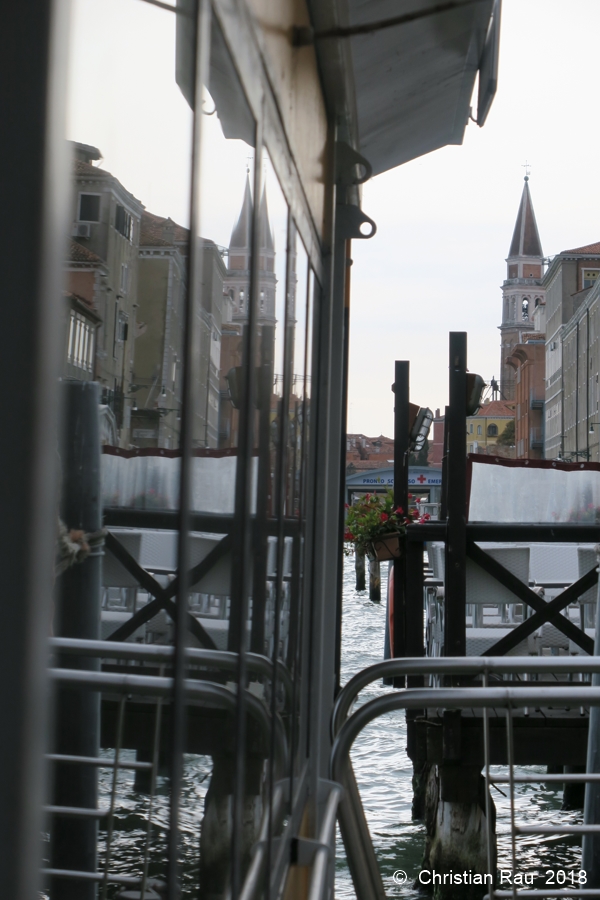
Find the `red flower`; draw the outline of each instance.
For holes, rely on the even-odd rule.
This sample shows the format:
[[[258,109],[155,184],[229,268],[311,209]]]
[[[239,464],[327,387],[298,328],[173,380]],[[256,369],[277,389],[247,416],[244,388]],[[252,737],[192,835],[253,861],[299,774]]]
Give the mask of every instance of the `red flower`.
[[[399,507],[395,510],[396,515],[403,515],[404,513],[403,508]]]
[[[345,503],[345,509],[349,509],[349,504],[347,503]]]
[[[388,514],[387,514],[384,512],[382,512],[380,516],[380,520],[383,522],[387,521],[389,518]]]
[[[353,541],[355,540],[354,535],[350,532],[349,531],[345,533],[344,538],[345,541]]]
[[[413,499],[413,494],[411,493],[408,494],[408,499]]]

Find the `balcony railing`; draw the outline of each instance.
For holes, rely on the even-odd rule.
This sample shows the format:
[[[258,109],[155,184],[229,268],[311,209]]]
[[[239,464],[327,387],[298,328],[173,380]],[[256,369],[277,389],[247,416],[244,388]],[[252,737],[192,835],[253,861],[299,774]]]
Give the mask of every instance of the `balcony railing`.
[[[540,426],[536,427],[530,427],[529,443],[531,449],[542,449],[544,446],[544,431],[543,427]]]

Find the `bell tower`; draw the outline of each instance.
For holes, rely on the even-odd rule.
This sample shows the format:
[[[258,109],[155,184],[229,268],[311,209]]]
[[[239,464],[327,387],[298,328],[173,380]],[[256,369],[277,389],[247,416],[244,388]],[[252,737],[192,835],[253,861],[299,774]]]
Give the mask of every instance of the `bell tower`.
[[[534,331],[533,318],[533,311],[545,297],[541,285],[543,274],[543,254],[529,188],[529,176],[526,175],[513,235],[507,259],[507,275],[502,287],[502,321],[499,327],[501,334],[500,392],[502,399],[513,400],[515,396],[514,371],[507,363],[507,358],[511,356],[515,345],[523,342],[526,334]]]

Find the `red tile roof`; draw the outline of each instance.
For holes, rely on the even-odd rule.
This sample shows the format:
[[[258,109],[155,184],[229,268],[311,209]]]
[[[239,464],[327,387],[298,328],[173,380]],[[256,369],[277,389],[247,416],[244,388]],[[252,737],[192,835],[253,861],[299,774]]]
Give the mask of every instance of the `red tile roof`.
[[[581,247],[568,250],[562,251],[563,254],[579,254],[596,255],[600,255],[600,242],[590,244]]]
[[[71,239],[68,257],[69,261],[80,262],[94,264],[98,264],[103,262],[100,256],[88,248],[72,240]]]
[[[179,225],[169,218],[161,217],[144,211],[142,215],[141,223],[140,246],[172,246],[177,243],[187,243],[189,235],[189,230]],[[173,229],[172,234],[172,238],[164,236],[169,234],[170,229]]]
[[[491,401],[480,408],[476,414],[477,415],[491,417],[515,417],[515,404],[501,400],[497,400],[495,401]]]
[[[99,167],[94,166],[79,159],[74,159],[73,162],[74,170],[74,174],[79,177],[86,176],[91,176],[105,179],[113,177],[111,173]]]

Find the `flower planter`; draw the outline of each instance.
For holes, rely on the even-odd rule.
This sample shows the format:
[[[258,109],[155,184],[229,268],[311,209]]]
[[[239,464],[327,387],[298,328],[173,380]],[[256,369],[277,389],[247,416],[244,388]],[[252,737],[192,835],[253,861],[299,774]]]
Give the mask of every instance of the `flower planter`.
[[[385,535],[369,544],[367,553],[369,558],[381,561],[396,559],[401,557],[403,552],[403,540],[404,534],[398,532],[394,532]]]

